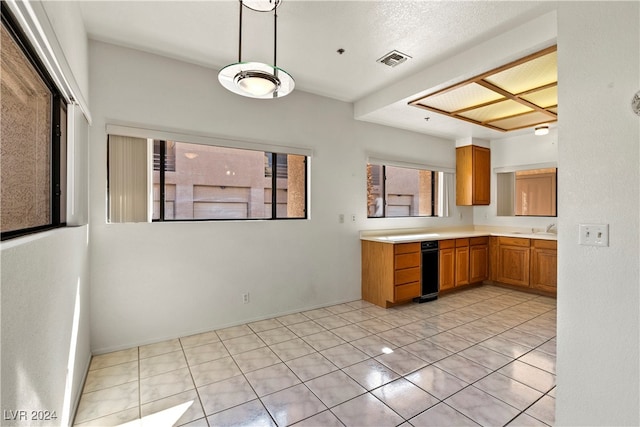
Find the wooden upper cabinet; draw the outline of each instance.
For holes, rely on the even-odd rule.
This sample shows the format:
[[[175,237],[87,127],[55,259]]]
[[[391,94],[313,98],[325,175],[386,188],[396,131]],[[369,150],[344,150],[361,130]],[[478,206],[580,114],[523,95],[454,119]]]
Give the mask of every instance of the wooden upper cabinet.
[[[465,206],[476,205],[490,205],[490,184],[491,170],[490,149],[474,145],[470,145],[456,148],[456,204]]]

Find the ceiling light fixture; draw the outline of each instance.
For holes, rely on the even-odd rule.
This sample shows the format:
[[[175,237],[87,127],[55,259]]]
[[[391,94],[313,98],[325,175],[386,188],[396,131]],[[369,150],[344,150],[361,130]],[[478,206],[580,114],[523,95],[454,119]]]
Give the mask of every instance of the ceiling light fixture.
[[[238,62],[228,65],[220,70],[218,78],[222,86],[234,93],[251,98],[266,99],[276,98],[285,96],[293,91],[295,83],[290,74],[277,67],[276,57],[277,49],[277,9],[282,0],[239,0],[240,5],[239,20],[239,39]],[[242,62],[242,15],[244,7],[259,12],[274,12],[274,54],[273,65],[266,64],[259,62]]]
[[[549,126],[545,125],[543,126],[541,126],[535,127],[534,134],[537,136],[547,135],[549,132]]]

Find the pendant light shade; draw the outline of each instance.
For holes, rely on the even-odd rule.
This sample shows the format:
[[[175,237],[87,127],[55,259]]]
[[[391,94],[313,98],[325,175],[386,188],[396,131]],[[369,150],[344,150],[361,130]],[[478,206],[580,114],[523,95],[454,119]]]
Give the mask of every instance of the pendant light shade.
[[[218,78],[223,87],[239,95],[260,99],[266,99],[282,97],[293,91],[295,83],[291,75],[276,66],[277,18],[276,10],[282,0],[240,0],[240,29],[238,62],[222,68],[218,74]],[[242,12],[244,7],[261,12],[274,11],[274,65],[265,64],[260,62],[242,62]]]

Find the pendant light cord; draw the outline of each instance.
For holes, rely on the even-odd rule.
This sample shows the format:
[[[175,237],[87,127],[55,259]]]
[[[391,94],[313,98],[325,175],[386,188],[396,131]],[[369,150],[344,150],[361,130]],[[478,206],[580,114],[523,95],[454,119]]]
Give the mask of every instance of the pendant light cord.
[[[274,68],[277,68],[276,54],[277,52],[277,7],[274,7],[274,59],[273,64]]]
[[[238,58],[238,63],[242,62],[241,58],[242,52],[242,23],[243,5],[243,1],[239,0],[240,9],[239,16],[239,37]]]

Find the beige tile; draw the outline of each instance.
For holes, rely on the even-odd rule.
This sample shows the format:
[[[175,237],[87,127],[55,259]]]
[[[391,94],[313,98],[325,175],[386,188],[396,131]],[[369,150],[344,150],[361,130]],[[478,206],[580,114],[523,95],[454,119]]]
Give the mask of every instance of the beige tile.
[[[139,420],[140,416],[140,411],[137,405],[129,409],[102,417],[90,420],[83,423],[74,423],[74,426],[79,427],[94,427],[98,426],[103,427],[111,427],[120,426],[127,423]]]
[[[325,331],[325,329],[317,323],[311,320],[306,321],[294,324],[288,326],[288,328],[298,336],[303,337]]]
[[[385,365],[400,375],[406,375],[427,365],[427,363],[423,360],[403,349],[396,349],[389,353],[380,355],[375,358],[376,360]]]
[[[329,348],[345,343],[345,341],[336,335],[326,330],[321,332],[310,335],[304,336],[303,340],[313,347],[316,351],[320,351]]]
[[[277,427],[266,409],[263,405],[260,400],[256,399],[217,413],[208,417],[209,425],[214,426],[238,427],[251,426]]]
[[[275,319],[268,319],[264,320],[250,323],[247,325],[256,333],[261,332],[278,328],[284,326],[280,322]]]
[[[292,424],[321,412],[327,409],[325,405],[303,384],[297,385],[266,396],[261,399],[266,408],[279,426],[283,426]]]
[[[349,343],[346,343],[341,345],[324,350],[320,352],[326,358],[339,368],[343,368],[370,358],[366,354],[357,349]]]
[[[185,348],[184,353],[186,357],[188,364],[192,366],[214,360],[229,356],[229,353],[224,345],[220,342],[214,342],[194,347]]]
[[[180,338],[180,341],[184,349],[190,348],[220,341],[220,339],[215,331],[210,331],[208,332],[202,333]]]
[[[168,353],[177,351],[182,349],[179,339],[174,339],[152,344],[139,347],[140,355],[140,359],[142,359]]]
[[[339,304],[333,306],[325,307],[326,309],[327,310],[334,314],[339,314],[355,310],[354,308],[347,304]]]
[[[337,315],[333,314],[333,315],[316,319],[314,321],[326,329],[330,330],[349,325],[351,323]]]
[[[472,386],[470,386],[455,394],[444,402],[481,425],[504,425],[518,415],[519,411],[513,407]]]
[[[513,359],[507,356],[487,348],[480,345],[476,345],[460,352],[459,355],[464,357],[488,368],[494,370],[498,369],[513,361]]]
[[[549,396],[544,396],[525,411],[525,414],[529,415],[541,421],[550,426],[555,425],[555,399]]]
[[[119,364],[130,362],[138,360],[138,347],[133,348],[104,354],[93,356],[90,365],[90,370],[99,369],[112,366]]]
[[[399,425],[404,420],[400,416],[374,396],[367,393],[339,405],[331,410],[346,427],[356,426],[367,427],[392,426]]]
[[[490,374],[492,370],[476,363],[457,354],[455,354],[434,363],[434,366],[446,371],[468,383],[472,383]]]
[[[430,365],[406,376],[406,379],[412,382],[432,395],[442,400],[456,393],[468,385],[466,382],[434,366]]]
[[[257,397],[251,386],[241,374],[230,378],[197,388],[206,415],[210,415],[256,399]]]
[[[431,407],[441,402],[436,398],[402,377],[372,391],[375,396],[404,418],[409,419]]]
[[[276,392],[300,383],[300,380],[283,362],[275,365],[267,367],[247,373],[245,376],[259,397],[261,397]]]
[[[318,426],[327,427],[342,427],[344,426],[334,414],[331,411],[327,410],[305,419],[295,424],[295,427],[320,427]]]
[[[267,345],[271,345],[291,340],[297,338],[295,334],[287,328],[285,326],[265,331],[259,332],[257,334]]]
[[[251,333],[251,334],[229,339],[223,341],[224,346],[226,347],[230,354],[235,355],[247,351],[262,347],[266,345],[256,334]]]
[[[291,340],[272,345],[270,348],[276,353],[281,360],[286,361],[309,354],[314,352],[315,350],[300,338],[295,339]]]
[[[367,392],[366,390],[346,374],[341,371],[335,371],[330,373],[305,382],[305,384],[326,406],[330,408],[362,394]]]
[[[182,350],[142,359],[140,359],[140,378],[144,378],[187,367],[187,364]]]
[[[318,308],[320,309],[316,309],[308,311],[302,312],[306,317],[313,320],[325,317],[331,316],[334,314],[331,312],[324,308]]]
[[[90,370],[87,375],[83,391],[83,393],[86,393],[138,380],[138,361],[128,362],[111,366],[105,368]]]
[[[372,334],[356,325],[351,324],[349,325],[337,328],[331,330],[331,332],[348,342],[362,338]]]
[[[417,341],[402,348],[415,355],[428,363],[433,363],[445,358],[452,354],[450,351],[438,346],[431,342],[426,339],[422,339],[424,340]]]
[[[480,425],[451,407],[444,403],[440,403],[415,417],[410,420],[411,425],[417,427],[476,427]]]
[[[291,314],[275,318],[279,321],[279,322],[286,326],[288,326],[299,323],[307,321],[311,320],[310,319],[304,315],[300,313],[293,313],[295,314]]]
[[[498,372],[539,391],[545,393],[552,389],[555,385],[555,375],[517,360],[501,368]]]
[[[399,328],[394,328],[377,334],[377,336],[391,343],[396,346],[401,347],[411,344],[422,339],[406,331]]]
[[[375,335],[371,335],[350,342],[352,345],[371,357],[373,357],[391,352],[396,346],[380,337]]]
[[[313,353],[287,361],[286,364],[302,381],[306,381],[328,373],[337,370],[337,367],[327,359],[319,353]]]
[[[384,365],[373,359],[369,359],[344,368],[343,371],[362,386],[368,390],[371,390],[381,386],[399,378],[399,375]]]
[[[277,355],[268,347],[264,347],[234,355],[233,358],[241,370],[245,373],[253,371],[269,366],[274,365],[281,362]]]
[[[196,420],[204,418],[204,412],[198,396],[195,390],[187,391],[145,404],[141,405],[141,412],[146,425],[152,426],[155,425],[181,425],[189,423]]]
[[[199,387],[212,383],[224,380],[234,376],[241,375],[241,372],[232,357],[223,358],[190,367],[190,370],[196,386]]]
[[[253,331],[246,325],[237,325],[239,326],[230,327],[215,331],[221,340],[227,340],[233,338],[235,338],[246,335],[253,334]]]
[[[142,404],[157,400],[195,388],[194,383],[188,368],[181,369],[141,379],[140,382],[140,399]]]
[[[80,400],[75,420],[76,423],[81,423],[103,417],[133,408],[137,408],[139,404],[139,393],[138,382],[134,381],[105,389],[83,394]]]
[[[520,357],[519,360],[526,363],[536,367],[544,370],[555,375],[556,371],[556,357],[542,351],[536,350],[532,350],[532,351]]]
[[[474,386],[486,392],[510,405],[522,410],[528,407],[542,396],[542,393],[519,382],[503,375],[499,373],[495,372],[475,383]]]

